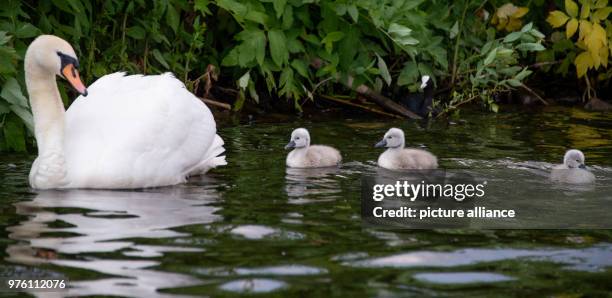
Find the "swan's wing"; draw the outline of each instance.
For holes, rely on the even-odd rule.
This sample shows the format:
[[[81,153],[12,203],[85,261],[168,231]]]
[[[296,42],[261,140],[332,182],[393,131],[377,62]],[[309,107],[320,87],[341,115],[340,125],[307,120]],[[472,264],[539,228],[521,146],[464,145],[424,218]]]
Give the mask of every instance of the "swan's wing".
[[[185,176],[195,171],[202,171],[225,162],[215,157],[224,151],[222,141],[216,134],[216,125],[212,114],[205,104],[188,91],[181,82],[169,74],[149,76],[135,75],[127,76],[123,73],[115,73],[100,78],[88,88],[89,93],[87,97],[79,96],[68,110],[66,116],[66,156],[70,177],[75,187],[129,188],[175,184],[184,181]]]

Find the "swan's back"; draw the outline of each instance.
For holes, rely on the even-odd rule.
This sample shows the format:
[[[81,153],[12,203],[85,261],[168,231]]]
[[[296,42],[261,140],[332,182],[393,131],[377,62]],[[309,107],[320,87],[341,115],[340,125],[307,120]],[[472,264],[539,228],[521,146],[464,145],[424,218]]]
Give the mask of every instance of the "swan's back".
[[[311,145],[306,148],[300,149],[296,149],[289,153],[286,162],[289,167],[304,168],[331,167],[339,165],[342,159],[340,152],[336,149],[332,147],[323,145]]]
[[[89,87],[89,96],[77,98],[66,113],[66,157],[72,187],[127,188],[170,185],[184,182],[187,175],[203,172],[214,166],[225,164],[224,157],[216,157],[223,152],[223,141],[216,134],[216,123],[208,107],[186,89],[184,85],[170,74],[147,76],[137,75],[127,76],[123,73],[114,73],[100,78]]]
[[[569,168],[563,165],[559,165],[552,169],[550,177],[552,181],[561,183],[578,184],[587,184],[595,182],[595,176],[590,172],[584,169],[576,168]]]
[[[427,151],[418,149],[388,149],[379,156],[378,165],[384,168],[395,170],[414,169],[436,169],[438,165],[436,156]]]

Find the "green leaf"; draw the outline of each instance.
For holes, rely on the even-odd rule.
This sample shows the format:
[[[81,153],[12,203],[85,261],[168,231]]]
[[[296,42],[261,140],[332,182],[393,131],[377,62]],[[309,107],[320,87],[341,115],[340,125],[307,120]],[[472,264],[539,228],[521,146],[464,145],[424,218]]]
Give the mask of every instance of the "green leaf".
[[[441,66],[443,70],[447,70],[448,68],[448,60],[447,53],[446,49],[443,48],[439,46],[437,46],[432,48],[428,48],[427,51],[433,58],[434,62]]]
[[[222,66],[234,66],[238,65],[239,54],[238,47],[238,45],[231,50],[229,52],[223,59],[221,63]]]
[[[415,45],[419,43],[419,41],[411,36],[412,30],[405,26],[396,23],[392,23],[388,28],[387,32],[391,37],[393,41],[402,46],[406,46]]]
[[[40,34],[40,30],[31,24],[29,23],[25,23],[15,31],[15,36],[18,38],[31,38],[36,36]]]
[[[20,122],[17,117],[10,113],[5,119],[3,127],[4,138],[8,149],[13,150],[18,152],[22,152],[26,151],[24,126]]]
[[[295,59],[291,62],[291,66],[303,77],[308,79],[309,78],[308,69],[307,63],[302,60],[296,59]]]
[[[131,37],[135,39],[140,40],[144,39],[146,34],[145,30],[142,27],[138,26],[132,26],[126,30],[126,34]]]
[[[12,37],[8,35],[6,31],[0,31],[0,46],[5,44],[9,42]]]
[[[29,131],[33,133],[34,131],[33,117],[29,109],[28,109],[24,107],[12,104],[10,106],[11,111],[13,111],[22,121],[25,124]]]
[[[409,28],[405,26],[396,23],[392,23],[389,27],[387,31],[390,35],[395,36],[401,37],[408,36],[411,34],[412,30]]]
[[[532,73],[532,71],[527,69],[528,68],[524,68],[521,72],[517,74],[517,75],[513,78],[519,81],[523,81],[524,79]]]
[[[449,34],[450,39],[456,39],[454,38],[458,35],[459,31],[458,25],[458,21],[456,21],[451,28]]]
[[[347,10],[349,14],[355,23],[357,23],[359,18],[359,13],[357,8],[355,5],[352,5],[348,6]]]
[[[292,68],[284,68],[281,74],[280,79],[280,86],[279,95],[284,96],[288,98],[293,98],[295,99],[299,97],[300,92],[295,83],[293,72]]]
[[[209,0],[195,0],[194,3],[194,9],[197,11],[199,11],[205,14],[211,14],[210,10],[208,8]]]
[[[169,71],[170,67],[167,62],[158,49],[154,49],[152,52],[153,56],[158,62],[164,66],[167,71],[168,69]]]
[[[491,103],[490,105],[491,111],[494,111],[492,112],[497,113],[499,109],[499,106],[495,103]]]
[[[291,5],[285,7],[285,11],[282,16],[282,28],[286,30],[290,29],[292,27],[293,23],[293,9]]]
[[[326,52],[331,53],[333,45],[333,43],[338,41],[342,39],[344,37],[344,33],[340,31],[334,31],[336,32],[331,32],[326,35],[321,41],[325,46]]]
[[[485,59],[483,63],[484,65],[488,65],[492,63],[494,60],[497,54],[498,48],[496,48],[489,52],[489,53]]]
[[[248,11],[248,13],[243,17],[247,20],[248,20],[264,25],[268,24],[267,23],[268,17],[265,13],[257,11]]]
[[[419,71],[417,66],[416,63],[412,62],[407,62],[404,66],[398,78],[397,84],[400,86],[408,85],[414,83],[418,78]]]
[[[280,18],[283,14],[287,0],[273,0],[273,5],[276,12],[277,19],[278,18]]]
[[[521,44],[520,44],[516,47],[518,50],[525,51],[541,51],[545,50],[545,47],[539,43],[523,43]]]
[[[6,114],[10,112],[11,110],[9,108],[8,103],[4,102],[5,101],[0,101],[0,115]]]
[[[273,29],[268,32],[268,37],[270,45],[270,50],[272,59],[277,65],[282,67],[284,64],[288,62],[289,54],[286,43],[286,38],[284,32],[277,29]]]
[[[4,85],[2,87],[2,91],[0,92],[0,96],[12,104],[26,108],[28,107],[28,102],[27,98],[23,95],[19,84],[15,78],[8,78]]]
[[[383,58],[376,54],[378,61],[377,66],[380,72],[380,74],[385,81],[388,86],[391,85],[392,79],[387,66]]]
[[[167,7],[166,16],[166,20],[168,24],[175,34],[177,33],[178,28],[180,21],[180,16],[178,12],[174,6],[172,5],[168,5]]]
[[[254,101],[259,104],[259,96],[257,92],[256,91],[255,85],[251,83],[251,84],[248,85],[248,90],[249,94]]]
[[[245,17],[248,11],[247,7],[239,2],[232,0],[217,0],[216,3],[218,6],[226,10],[234,13],[235,15],[239,20]]]
[[[240,89],[238,98],[234,103],[233,111],[240,111],[242,108],[246,99],[244,90]]]
[[[523,32],[521,31],[517,31],[509,34],[504,38],[503,42],[506,43],[510,43],[515,41],[519,39],[523,34]]]
[[[521,81],[520,81],[516,79],[508,79],[507,82],[510,86],[517,87],[523,86],[522,85]]]
[[[250,71],[248,71],[240,77],[238,81],[238,85],[240,88],[241,89],[246,89],[249,83],[250,79]]]

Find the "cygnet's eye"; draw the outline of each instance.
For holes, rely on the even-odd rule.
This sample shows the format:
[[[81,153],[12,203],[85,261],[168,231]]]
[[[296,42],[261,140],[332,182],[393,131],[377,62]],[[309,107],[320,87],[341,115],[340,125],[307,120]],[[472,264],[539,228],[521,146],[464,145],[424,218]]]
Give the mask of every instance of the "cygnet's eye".
[[[392,136],[388,136],[387,139],[392,139]]]
[[[299,140],[300,138],[301,137],[296,137],[296,140]]]

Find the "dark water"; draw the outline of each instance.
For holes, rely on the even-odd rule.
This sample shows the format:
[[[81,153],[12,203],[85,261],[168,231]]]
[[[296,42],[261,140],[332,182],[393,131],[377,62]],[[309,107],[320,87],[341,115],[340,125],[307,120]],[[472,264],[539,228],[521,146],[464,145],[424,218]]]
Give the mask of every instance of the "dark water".
[[[438,155],[442,168],[488,167],[493,168],[530,167],[544,171],[560,161],[565,150],[570,147],[583,149],[589,165],[598,178],[598,192],[609,192],[612,179],[612,116],[564,108],[551,108],[538,112],[513,112],[494,115],[465,114],[451,124],[441,121],[424,124],[403,121],[385,122],[379,119],[331,119],[301,120],[290,123],[257,123],[221,127],[220,134],[225,140],[229,165],[205,176],[193,178],[187,185],[141,191],[31,191],[27,185],[27,175],[32,157],[4,156],[0,159],[2,255],[1,270],[24,276],[41,275],[69,277],[72,287],[69,292],[57,295],[107,295],[157,297],[213,295],[229,296],[259,293],[263,295],[374,296],[582,296],[612,296],[612,230],[379,230],[363,226],[360,217],[360,177],[376,171],[375,160],[382,151],[372,148],[390,126],[404,128],[409,146],[422,146]],[[342,151],[345,164],[338,170],[294,171],[284,168],[285,146],[292,129],[299,126],[309,127],[314,143],[333,144]],[[510,193],[518,182],[512,180],[507,187]],[[553,202],[559,198],[533,197]]]

